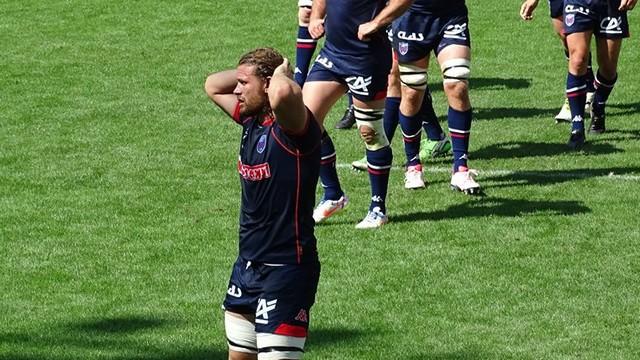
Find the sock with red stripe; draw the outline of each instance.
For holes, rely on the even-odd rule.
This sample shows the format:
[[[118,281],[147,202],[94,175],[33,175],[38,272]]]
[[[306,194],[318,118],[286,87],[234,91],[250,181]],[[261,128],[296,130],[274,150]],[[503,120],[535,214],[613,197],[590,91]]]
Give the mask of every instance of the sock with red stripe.
[[[386,136],[389,142],[391,143],[395,133],[397,126],[399,122],[399,115],[400,97],[387,97],[385,101],[385,107],[383,117],[383,124]]]
[[[602,76],[600,72],[598,72],[595,79],[595,93],[594,98],[592,104],[592,110],[595,114],[600,115],[604,115],[606,102],[613,89],[615,84],[617,80],[617,75],[612,79],[607,79]]]
[[[399,120],[402,132],[405,152],[407,159],[407,166],[414,166],[420,164],[419,155],[421,134],[422,130],[421,128],[422,122],[420,113],[410,116],[404,115],[401,110],[399,113]]]
[[[389,177],[393,157],[391,146],[387,146],[376,151],[366,150],[368,168],[371,190],[371,201],[369,209],[371,212],[376,206],[380,208],[382,212],[386,214],[386,205],[385,203],[387,194]]]
[[[470,109],[466,111],[459,111],[449,107],[448,112],[448,120],[449,132],[451,137],[451,141],[453,157],[453,169],[454,173],[463,170],[463,171],[467,169],[468,152],[470,135],[470,131],[472,119],[472,110]]]
[[[587,84],[587,75],[574,75],[569,72],[567,78],[566,95],[568,99],[571,111],[572,123],[572,131],[584,131],[584,109],[586,100]]]
[[[296,66],[294,74],[294,78],[297,84],[302,87],[306,79],[309,69],[310,63],[317,45],[317,40],[313,39],[310,34],[307,26],[298,26],[298,33],[296,49]]]
[[[321,184],[324,190],[324,194],[323,198],[329,200],[338,200],[344,193],[341,188],[336,167],[336,154],[334,145],[326,130],[323,134],[321,142],[321,153],[320,176]]]

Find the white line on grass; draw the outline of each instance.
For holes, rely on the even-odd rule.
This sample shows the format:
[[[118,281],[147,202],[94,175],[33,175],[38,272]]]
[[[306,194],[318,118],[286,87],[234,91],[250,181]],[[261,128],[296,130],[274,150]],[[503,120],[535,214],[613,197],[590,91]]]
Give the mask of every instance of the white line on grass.
[[[604,176],[601,171],[596,170],[598,169],[578,171],[560,171],[550,170],[549,172],[541,171],[521,171],[501,170],[478,170],[480,176],[527,176],[547,178],[600,178],[612,180],[629,181],[640,181],[640,175],[621,175],[610,172]],[[424,172],[437,173],[447,173],[451,172],[451,167],[424,167]],[[349,164],[340,163],[335,165],[339,168],[351,168],[353,167]],[[399,166],[394,166],[391,170],[403,170],[403,167]]]

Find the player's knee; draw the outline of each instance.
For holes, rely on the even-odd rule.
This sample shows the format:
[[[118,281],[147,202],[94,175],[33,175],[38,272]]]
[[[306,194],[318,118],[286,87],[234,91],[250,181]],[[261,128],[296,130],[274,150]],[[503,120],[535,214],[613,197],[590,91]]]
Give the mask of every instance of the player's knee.
[[[448,98],[460,99],[461,100],[468,98],[468,82],[458,81],[453,81],[449,82],[444,82],[443,87],[444,91]]]
[[[310,19],[311,9],[307,7],[299,7],[298,13],[298,17],[299,25],[304,26],[308,26]]]
[[[255,330],[255,326],[252,321],[249,320],[238,314],[233,314],[227,311],[225,313],[225,332],[227,337],[229,350],[235,352],[247,354],[257,354],[258,350]]]
[[[399,64],[399,75],[402,85],[418,90],[422,90],[426,89],[427,85],[427,71],[425,68],[421,68],[417,66],[406,64]]]
[[[358,129],[361,137],[365,143],[365,145],[368,150],[375,151],[390,145],[384,130],[383,121],[383,109],[364,109],[354,106],[354,112]]]
[[[258,360],[302,359],[306,337],[297,337],[265,333],[258,333],[257,336],[258,356]]]
[[[456,83],[468,83],[470,76],[470,60],[463,58],[458,58],[456,59],[451,59],[444,61],[441,65],[441,69],[443,76],[443,81],[445,87],[447,84]]]

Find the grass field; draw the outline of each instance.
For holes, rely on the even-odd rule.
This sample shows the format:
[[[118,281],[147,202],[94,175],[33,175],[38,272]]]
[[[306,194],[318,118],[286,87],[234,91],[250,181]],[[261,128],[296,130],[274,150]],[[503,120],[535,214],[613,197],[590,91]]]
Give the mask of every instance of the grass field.
[[[235,168],[240,129],[207,101],[201,87],[207,73],[233,67],[241,54],[257,46],[272,46],[294,58],[297,7],[294,1],[49,1],[3,1],[0,14],[0,360],[125,359],[153,360],[226,359],[226,347],[220,305],[237,248],[239,183]],[[410,192],[403,189],[401,141],[394,139],[395,168],[391,175],[388,205],[391,223],[380,231],[355,231],[354,224],[364,216],[369,196],[367,175],[350,170],[347,164],[363,154],[356,132],[330,130],[337,148],[341,180],[352,201],[346,212],[317,227],[323,271],[304,359],[640,359],[640,190],[640,83],[638,38],[625,41],[617,85],[610,99],[607,134],[592,138],[582,153],[566,152],[568,125],[555,125],[552,119],[561,104],[567,66],[542,2],[533,23],[523,23],[517,16],[520,1],[486,0],[469,2],[473,51],[471,166],[480,170],[487,197],[473,198],[449,191],[449,160],[429,161],[427,190]],[[430,72],[437,114],[445,114],[446,106],[438,72]],[[639,31],[640,9],[630,13],[632,35]],[[327,121],[330,127],[341,116],[345,104],[338,104]]]

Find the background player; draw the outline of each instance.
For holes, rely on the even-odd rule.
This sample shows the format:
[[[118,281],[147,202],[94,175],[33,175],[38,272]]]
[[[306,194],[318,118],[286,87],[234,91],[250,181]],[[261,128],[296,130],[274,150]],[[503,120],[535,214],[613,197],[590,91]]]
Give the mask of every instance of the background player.
[[[367,216],[355,226],[362,229],[379,227],[387,223],[386,202],[389,173],[392,161],[392,152],[385,134],[382,120],[387,83],[391,62],[390,46],[384,32],[385,27],[408,7],[410,0],[391,0],[385,7],[385,0],[314,0],[309,29],[312,36],[318,38],[326,33],[325,43],[309,74],[303,90],[304,101],[318,121],[322,122],[335,102],[349,89],[353,97],[357,126],[367,149],[367,158],[371,188],[371,200]],[[323,138],[321,170],[320,176],[324,192],[323,199],[314,212],[314,220],[321,222],[347,205],[347,199],[339,184],[335,165],[336,159],[334,146],[325,131]]]
[[[453,171],[450,183],[452,189],[469,194],[479,194],[482,190],[474,178],[477,172],[468,168],[467,164],[472,115],[472,111],[468,93],[468,80],[470,76],[470,38],[468,26],[468,12],[464,0],[416,0],[405,14],[393,23],[394,49],[398,57],[402,95],[400,106],[400,124],[405,137],[419,135],[421,123],[421,109],[427,84],[427,70],[429,63],[429,52],[434,51],[443,75],[443,88],[449,102],[448,123],[453,155]],[[407,171],[422,173],[419,157],[419,142],[405,142],[405,151],[409,160]]]
[[[564,50],[565,55],[567,62],[569,59],[569,51],[567,45],[563,27],[563,10],[564,0],[549,0],[550,14],[553,28],[560,39]],[[594,77],[592,69],[592,61],[591,52],[589,52],[587,71],[587,94],[586,98],[585,111],[589,111],[591,102],[595,91],[594,84]],[[521,6],[520,13],[521,17],[525,20],[531,20],[533,10],[538,4],[539,0],[525,0]],[[571,113],[569,105],[569,100],[565,96],[565,101],[559,112],[555,117],[557,122],[563,121],[570,122],[571,120]]]
[[[306,79],[311,61],[317,45],[317,40],[311,36],[308,29],[313,0],[298,0],[298,32],[296,46],[296,64],[294,72],[294,78],[298,85],[302,88]],[[355,123],[355,118],[351,94],[347,94],[348,106],[343,116],[335,125],[335,129],[350,129]]]
[[[627,12],[635,7],[637,0],[565,0],[563,13],[564,25],[564,30],[569,51],[569,61],[566,92],[571,110],[572,120],[572,127],[570,137],[567,145],[574,150],[580,150],[585,142],[584,118],[588,77],[587,73],[589,48],[592,36],[595,34],[598,65],[598,71],[595,77],[595,93],[592,103],[590,133],[599,134],[605,131],[605,105],[617,79],[617,65],[623,38],[629,37],[629,27],[627,17]],[[523,14],[523,18],[530,19],[535,7],[533,6]]]
[[[321,133],[319,125],[303,104],[301,90],[291,78],[288,62],[272,49],[264,48],[251,51],[241,58],[236,69],[212,74],[206,79],[205,90],[208,96],[243,128],[238,167],[241,179],[242,193],[240,224],[239,256],[234,264],[224,305],[225,313],[225,328],[229,346],[229,360],[259,359],[298,359],[302,357],[309,321],[309,311],[314,302],[320,272],[312,214],[318,177],[320,156],[319,151]]]

